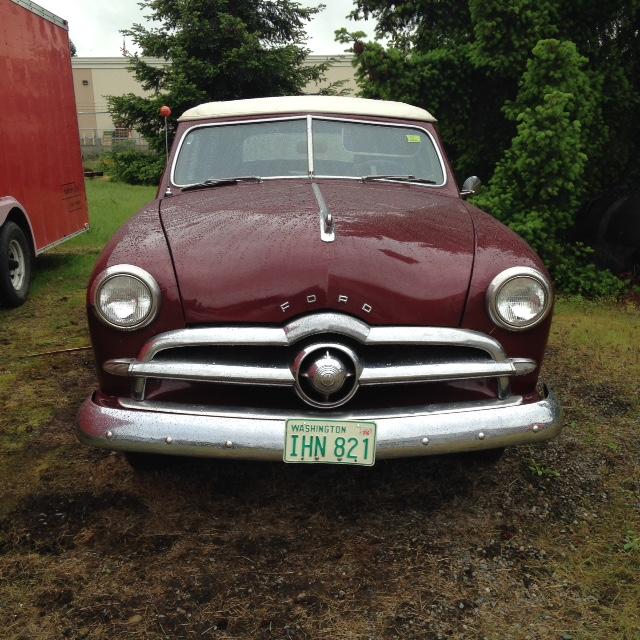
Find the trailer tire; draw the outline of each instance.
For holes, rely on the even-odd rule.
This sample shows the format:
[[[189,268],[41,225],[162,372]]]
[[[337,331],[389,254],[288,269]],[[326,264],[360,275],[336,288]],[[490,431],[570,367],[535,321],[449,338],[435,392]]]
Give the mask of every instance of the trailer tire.
[[[32,253],[30,245],[22,229],[12,221],[7,221],[0,229],[0,305],[7,307],[18,307],[26,301],[31,282],[32,264]]]

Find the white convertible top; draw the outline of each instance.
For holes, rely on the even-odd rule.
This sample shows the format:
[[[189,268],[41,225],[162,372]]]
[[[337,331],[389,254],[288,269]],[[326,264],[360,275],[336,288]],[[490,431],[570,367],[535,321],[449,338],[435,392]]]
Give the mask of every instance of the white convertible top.
[[[301,96],[288,96],[212,102],[202,104],[184,112],[178,121],[193,121],[207,118],[292,113],[323,113],[376,116],[435,122],[435,118],[426,110],[405,103],[352,97],[305,95]]]

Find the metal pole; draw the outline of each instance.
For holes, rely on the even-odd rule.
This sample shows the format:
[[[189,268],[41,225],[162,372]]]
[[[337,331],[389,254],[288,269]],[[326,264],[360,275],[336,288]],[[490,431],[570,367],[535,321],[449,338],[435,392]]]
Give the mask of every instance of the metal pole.
[[[168,157],[169,153],[168,146],[168,120],[166,116],[165,119],[165,128],[164,126],[165,132],[165,142],[166,158],[167,163],[168,161]]]

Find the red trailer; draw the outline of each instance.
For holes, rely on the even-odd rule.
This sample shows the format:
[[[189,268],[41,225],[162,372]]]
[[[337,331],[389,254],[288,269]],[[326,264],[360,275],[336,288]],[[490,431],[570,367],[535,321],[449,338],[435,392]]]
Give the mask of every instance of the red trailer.
[[[48,249],[88,229],[88,215],[74,93],[67,22],[28,0],[0,0],[0,303],[5,306],[18,306],[25,301],[29,288],[33,258]]]

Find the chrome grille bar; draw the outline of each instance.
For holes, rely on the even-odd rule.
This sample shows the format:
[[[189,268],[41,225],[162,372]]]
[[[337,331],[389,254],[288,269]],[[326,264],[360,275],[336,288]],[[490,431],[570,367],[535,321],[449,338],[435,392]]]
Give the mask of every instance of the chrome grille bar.
[[[154,337],[143,346],[136,360],[112,360],[104,363],[104,369],[111,374],[134,377],[134,395],[139,400],[144,399],[145,378],[174,379],[239,384],[290,386],[294,385],[294,376],[287,366],[267,366],[248,363],[242,364],[185,361],[179,358],[168,361],[153,360],[162,352],[188,347],[235,346],[276,346],[287,347],[303,339],[322,334],[338,334],[352,339],[363,345],[399,345],[464,347],[482,351],[490,356],[490,361],[460,360],[449,362],[364,366],[359,382],[363,385],[428,382],[480,378],[498,378],[499,398],[506,398],[509,394],[509,376],[524,375],[534,370],[537,364],[531,360],[508,358],[499,342],[490,336],[471,330],[441,327],[372,327],[360,320],[340,313],[324,312],[296,319],[281,327],[234,326],[190,328],[167,332]]]
[[[467,362],[463,361],[432,364],[406,365],[382,367],[364,367],[359,379],[360,385],[368,385],[433,382],[466,379],[491,378],[503,376],[523,375],[535,370],[536,364],[533,360],[519,359],[500,362]]]
[[[109,360],[104,365],[104,369],[109,373],[139,378],[148,378],[214,382],[219,383],[267,385],[272,386],[293,386],[296,380],[288,367],[275,367],[194,362],[164,361],[141,362],[132,360]],[[485,362],[463,361],[428,364],[363,367],[358,383],[363,386],[370,385],[431,382],[464,379],[491,378],[505,376],[523,375],[532,372],[537,365],[533,360],[515,359],[502,362],[491,361]]]
[[[140,362],[133,360],[112,360],[106,362],[104,366],[105,371],[117,375],[123,375],[139,378],[148,378],[214,382],[218,383],[281,386],[293,386],[294,378],[289,368],[274,367],[174,361],[170,362]]]

